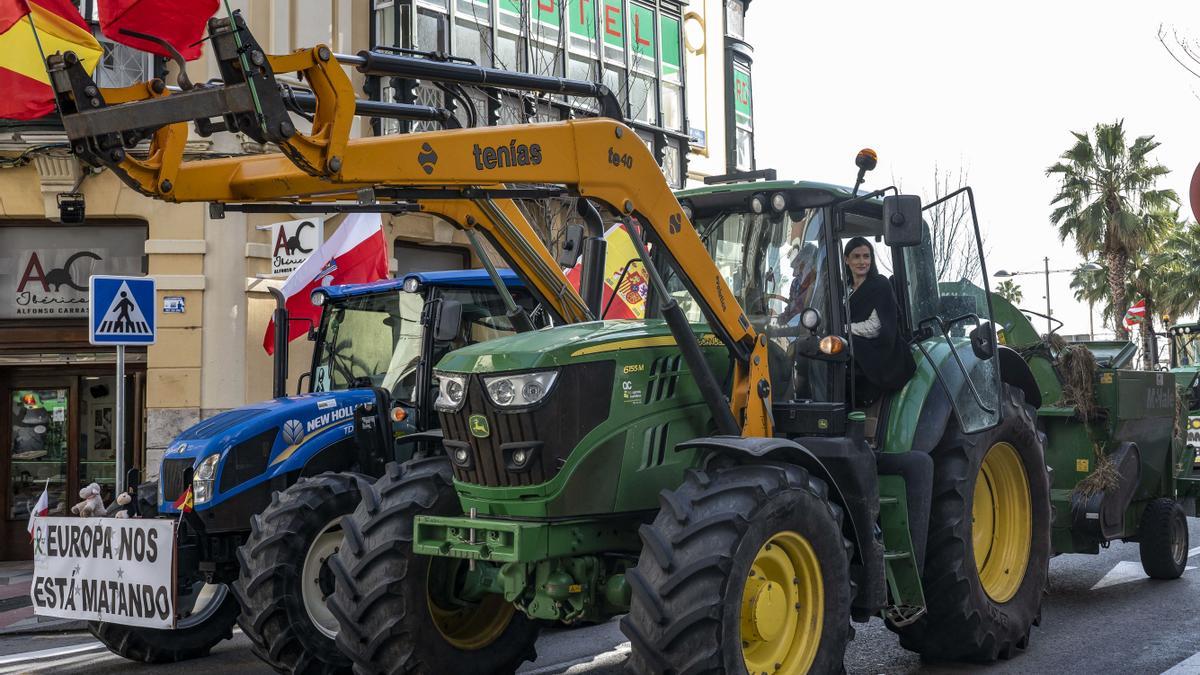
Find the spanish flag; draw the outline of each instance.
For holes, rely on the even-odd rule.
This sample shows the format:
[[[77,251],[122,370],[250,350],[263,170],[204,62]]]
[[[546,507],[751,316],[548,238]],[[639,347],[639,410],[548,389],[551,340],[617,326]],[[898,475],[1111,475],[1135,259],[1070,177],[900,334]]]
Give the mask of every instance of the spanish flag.
[[[102,49],[76,8],[67,0],[0,0],[0,93],[0,118],[29,120],[44,116],[54,111],[55,105],[43,57],[58,52],[74,51],[89,73],[93,72],[102,54]]]
[[[193,495],[193,491],[190,485],[179,497],[173,504],[174,508],[182,512],[189,512],[193,511],[194,502]]]
[[[603,293],[602,319],[640,319],[645,317],[645,301],[648,291],[649,279],[633,241],[624,225],[618,224],[609,228],[604,235],[607,245],[605,261],[605,286]],[[581,284],[582,261],[566,272],[567,280],[579,291]]]

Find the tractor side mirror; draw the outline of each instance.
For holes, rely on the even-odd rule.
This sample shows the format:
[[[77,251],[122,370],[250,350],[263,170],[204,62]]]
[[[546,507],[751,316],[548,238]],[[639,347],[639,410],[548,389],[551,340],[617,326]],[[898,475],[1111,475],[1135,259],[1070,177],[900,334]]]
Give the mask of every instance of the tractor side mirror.
[[[969,334],[970,343],[975,356],[984,361],[991,359],[995,353],[994,331],[991,323],[982,323],[974,328]]]
[[[434,325],[434,341],[445,342],[454,340],[458,336],[462,320],[462,304],[458,301],[443,299],[439,304],[438,314]]]
[[[883,205],[884,238],[887,245],[893,247],[907,247],[920,245],[922,238],[922,212],[920,196],[914,195],[889,195],[884,198]]]
[[[557,262],[561,268],[571,268],[575,266],[583,250],[584,229],[583,225],[576,223],[567,225],[564,230],[562,245],[557,257]]]

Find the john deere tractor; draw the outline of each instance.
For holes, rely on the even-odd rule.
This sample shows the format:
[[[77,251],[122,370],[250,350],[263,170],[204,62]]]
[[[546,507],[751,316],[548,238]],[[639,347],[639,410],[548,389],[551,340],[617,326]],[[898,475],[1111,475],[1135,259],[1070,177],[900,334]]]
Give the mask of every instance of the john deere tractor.
[[[656,190],[610,207],[628,221],[650,278],[652,318],[557,327],[456,350],[437,365],[445,456],[390,466],[345,524],[345,543],[331,565],[339,580],[332,605],[340,625],[338,643],[364,672],[508,672],[530,656],[540,621],[596,620],[622,613],[634,672],[800,673],[837,671],[852,633],[850,623],[882,614],[906,647],[935,658],[993,660],[1025,646],[1040,609],[1051,548],[1050,479],[1035,416],[1041,397],[1025,359],[995,342],[984,262],[974,240],[966,268],[938,270],[918,199],[804,182],[744,181],[682,192],[677,200]],[[853,236],[882,238],[877,261],[891,277],[917,371],[908,384],[865,409],[856,409],[842,242]]]

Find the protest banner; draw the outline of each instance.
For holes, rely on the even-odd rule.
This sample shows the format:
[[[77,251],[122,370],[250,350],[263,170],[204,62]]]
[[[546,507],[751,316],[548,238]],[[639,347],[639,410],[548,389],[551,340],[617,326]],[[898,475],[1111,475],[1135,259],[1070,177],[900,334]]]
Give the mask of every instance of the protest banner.
[[[30,593],[36,615],[107,622],[154,628],[175,628],[175,521],[167,519],[142,519],[38,517],[34,527],[34,577]]]

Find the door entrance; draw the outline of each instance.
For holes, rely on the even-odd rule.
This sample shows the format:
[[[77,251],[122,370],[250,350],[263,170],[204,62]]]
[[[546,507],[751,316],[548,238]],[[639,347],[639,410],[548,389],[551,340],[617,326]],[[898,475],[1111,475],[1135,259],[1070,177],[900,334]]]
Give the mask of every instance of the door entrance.
[[[115,416],[115,376],[111,374],[74,374],[67,376],[53,376],[14,369],[0,372],[0,449],[5,450],[0,466],[0,476],[6,488],[0,496],[0,545],[0,560],[30,559],[32,552],[26,528],[31,511],[44,490],[48,492],[49,516],[70,516],[70,507],[79,502],[79,489],[94,482],[99,485],[106,506],[114,499],[116,459],[114,444]],[[141,428],[133,423],[142,417],[133,413],[141,408],[140,377],[127,375],[126,466],[134,466],[133,447],[140,446]]]

